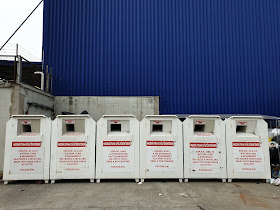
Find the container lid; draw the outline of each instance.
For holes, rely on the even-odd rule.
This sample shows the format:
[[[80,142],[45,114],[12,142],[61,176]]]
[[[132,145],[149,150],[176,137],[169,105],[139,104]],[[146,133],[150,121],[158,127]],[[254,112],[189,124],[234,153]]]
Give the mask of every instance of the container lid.
[[[87,114],[83,114],[81,115],[57,115],[56,118],[76,118],[87,117],[87,118],[91,116]]]
[[[44,115],[12,115],[12,118],[48,118]]]
[[[161,118],[165,117],[176,118],[178,117],[175,115],[146,115],[145,118],[154,118],[163,117]]]
[[[123,115],[105,115],[101,116],[104,118],[115,117],[134,117],[134,115],[126,114],[128,115],[125,114]]]
[[[261,116],[231,116],[230,119],[263,119],[263,117]]]
[[[215,118],[219,119],[222,118],[218,115],[190,115],[189,118]]]

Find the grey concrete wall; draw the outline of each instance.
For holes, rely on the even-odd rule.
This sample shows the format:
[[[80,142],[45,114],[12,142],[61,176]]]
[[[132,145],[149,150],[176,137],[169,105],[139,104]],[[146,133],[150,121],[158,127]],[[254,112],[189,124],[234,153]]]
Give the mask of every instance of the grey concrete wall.
[[[55,114],[57,115],[64,111],[71,112],[75,114],[80,114],[83,110],[87,110],[96,122],[104,115],[117,114],[131,114],[135,115],[138,120],[142,120],[145,115],[159,114],[159,96],[131,97],[116,97],[108,96],[97,97],[93,96],[83,97],[75,97],[57,96],[55,99]]]
[[[6,122],[9,120],[10,116],[10,109],[12,105],[11,97],[12,95],[12,88],[8,86],[9,87],[2,86],[0,89],[0,131],[0,173],[1,175],[3,170],[4,154],[5,140],[6,126]]]
[[[26,85],[21,85],[20,88],[20,97],[21,95],[23,101],[22,102],[23,113],[26,113],[28,110],[28,114],[43,114],[48,117],[54,118],[54,113],[53,111],[49,109],[36,106],[33,105],[31,106],[28,105],[28,101],[30,103],[34,103],[45,106],[46,107],[54,108],[55,97],[51,95]]]
[[[38,106],[42,105],[46,107],[52,107],[53,109],[54,103],[54,98],[52,95],[48,94],[29,86],[25,85],[9,84],[0,85],[0,174],[2,174],[3,170],[4,155],[5,139],[6,123],[12,115],[25,114],[28,110],[28,114],[41,114],[45,115],[49,117],[53,117],[53,113],[50,109],[41,108],[37,106],[28,106],[28,102],[32,103],[36,103]]]

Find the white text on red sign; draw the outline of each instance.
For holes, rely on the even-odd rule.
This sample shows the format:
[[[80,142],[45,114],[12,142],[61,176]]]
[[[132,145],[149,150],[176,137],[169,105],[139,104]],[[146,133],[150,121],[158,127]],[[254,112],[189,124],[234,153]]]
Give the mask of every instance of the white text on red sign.
[[[149,146],[174,146],[174,141],[147,141],[146,145]]]
[[[86,142],[57,142],[57,147],[86,147]]]
[[[129,141],[103,141],[103,146],[131,146],[131,142]]]
[[[260,147],[260,143],[258,142],[233,142],[232,145],[234,147]]]
[[[12,142],[12,147],[41,147],[41,142]]]

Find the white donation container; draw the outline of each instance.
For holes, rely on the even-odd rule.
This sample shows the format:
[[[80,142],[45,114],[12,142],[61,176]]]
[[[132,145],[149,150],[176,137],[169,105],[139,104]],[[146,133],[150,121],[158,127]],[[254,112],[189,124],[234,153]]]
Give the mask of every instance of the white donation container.
[[[17,180],[45,180],[45,183],[48,183],[49,177],[50,146],[51,124],[51,120],[43,115],[13,115],[11,119],[7,122],[6,127],[5,155],[3,176],[4,184],[8,184],[8,181]]]
[[[96,175],[97,183],[99,183],[101,179],[134,179],[137,183],[139,180],[139,121],[132,115],[104,115],[97,123],[97,135],[96,168]]]
[[[183,176],[183,151],[182,128],[182,122],[174,115],[148,115],[140,122],[140,177],[142,182],[144,182],[144,179],[179,179],[180,182],[182,182]]]
[[[190,179],[222,179],[223,182],[226,182],[227,175],[226,166],[226,153],[225,130],[225,123],[220,118],[220,116],[214,115],[190,115],[183,123],[184,149],[184,177],[186,183]]]
[[[226,131],[227,153],[227,163],[228,181],[230,182],[234,179],[264,179],[268,182],[270,178],[270,161],[269,157],[268,134],[268,128],[267,124],[262,117],[254,116],[233,116],[226,120]]]
[[[51,183],[55,183],[55,180],[68,179],[88,179],[92,182],[94,182],[95,174],[95,145],[96,123],[89,115],[58,115],[52,124],[51,154],[51,160],[50,175]]]

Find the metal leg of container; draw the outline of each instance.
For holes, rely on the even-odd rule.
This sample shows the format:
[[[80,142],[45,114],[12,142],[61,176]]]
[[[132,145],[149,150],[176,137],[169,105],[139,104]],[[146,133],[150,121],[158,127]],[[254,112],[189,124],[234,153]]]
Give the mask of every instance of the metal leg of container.
[[[222,179],[222,182],[225,183],[226,181],[226,179]]]
[[[54,184],[55,182],[55,180],[51,180],[51,184]]]
[[[184,182],[188,182],[188,179],[184,179]]]
[[[8,181],[4,181],[4,185],[7,185],[8,183]]]
[[[179,182],[183,182],[183,179],[179,179]]]
[[[45,184],[48,184],[49,182],[49,180],[45,180]]]
[[[144,183],[144,179],[141,179],[141,182]]]
[[[94,183],[94,179],[90,179],[90,183]]]
[[[231,183],[232,181],[232,179],[228,179],[228,182]]]
[[[97,179],[96,182],[99,183],[100,183],[100,179]]]
[[[135,182],[139,182],[139,179],[135,179]]]

